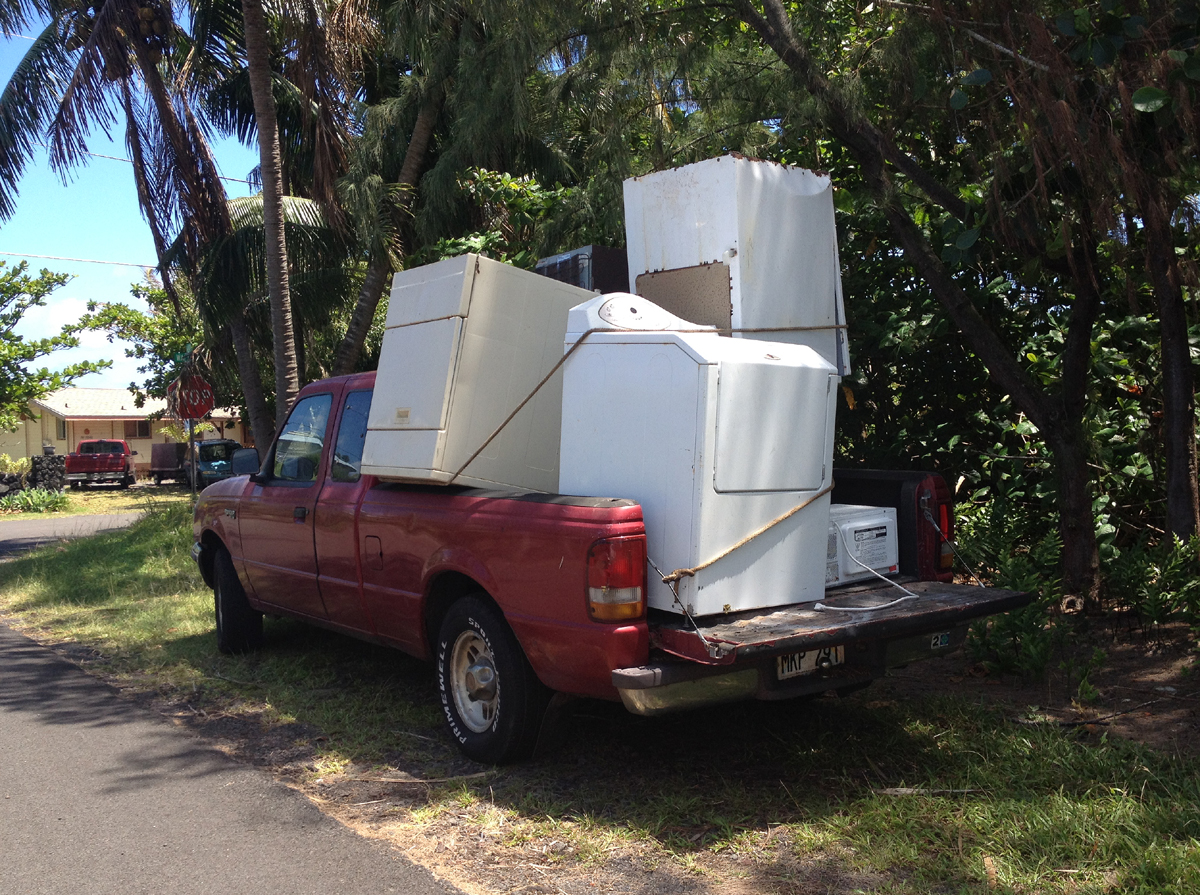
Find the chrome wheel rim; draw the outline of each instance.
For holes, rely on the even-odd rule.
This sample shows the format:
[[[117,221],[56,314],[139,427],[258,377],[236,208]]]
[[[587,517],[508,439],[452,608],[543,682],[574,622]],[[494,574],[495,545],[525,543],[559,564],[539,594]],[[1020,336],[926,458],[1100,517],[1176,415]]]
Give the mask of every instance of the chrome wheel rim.
[[[494,721],[499,699],[499,684],[493,656],[486,641],[474,630],[462,632],[455,641],[451,652],[450,663],[451,690],[457,713],[462,721],[472,732],[481,733],[489,729]]]

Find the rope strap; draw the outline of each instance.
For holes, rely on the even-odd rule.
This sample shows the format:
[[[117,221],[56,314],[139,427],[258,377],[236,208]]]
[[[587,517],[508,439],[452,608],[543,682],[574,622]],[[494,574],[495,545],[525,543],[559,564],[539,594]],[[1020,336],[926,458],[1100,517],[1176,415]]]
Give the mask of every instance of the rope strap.
[[[711,566],[777,525],[788,519],[814,502],[832,491],[834,487],[832,483],[804,501],[743,538],[719,554],[694,567],[678,569],[662,577],[663,584],[671,585],[685,577],[694,577],[696,573]]]
[[[491,443],[522,409],[528,404],[587,338],[597,332],[632,332],[643,333],[664,332],[663,330],[627,330],[609,327],[596,327],[588,330],[569,348],[553,367],[534,388],[454,473],[447,481],[446,485],[453,484],[464,471]],[[846,330],[847,324],[832,324],[820,326],[758,328],[719,330],[710,327],[690,329],[669,330],[665,332],[691,333],[768,333],[801,332],[833,330]]]

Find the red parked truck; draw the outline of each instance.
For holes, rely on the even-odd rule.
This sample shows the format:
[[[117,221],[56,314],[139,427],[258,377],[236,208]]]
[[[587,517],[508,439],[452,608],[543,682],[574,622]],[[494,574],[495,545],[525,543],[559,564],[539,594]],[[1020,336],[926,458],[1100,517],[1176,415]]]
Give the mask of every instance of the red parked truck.
[[[132,451],[124,440],[100,439],[90,439],[79,441],[76,451],[69,453],[65,459],[66,479],[71,486],[77,488],[87,484],[113,483],[125,488],[136,482],[133,456],[137,455],[137,451]]]
[[[829,590],[822,601],[697,619],[646,609],[646,537],[640,505],[617,496],[581,497],[440,485],[387,483],[359,472],[375,373],[316,382],[304,388],[260,469],[252,449],[234,458],[260,470],[210,485],[196,505],[193,552],[205,580],[214,589],[218,647],[224,652],[244,652],[263,643],[262,613],[287,615],[434,661],[447,727],[464,752],[476,761],[500,763],[529,756],[553,693],[621,701],[634,713],[651,714],[748,698],[773,700],[862,687],[891,667],[945,652],[962,642],[970,620],[1025,605],[1031,595],[1004,590],[952,584],[946,550],[951,534],[950,492],[937,474],[834,472],[838,485],[855,503],[894,507],[898,516],[901,584],[911,596],[897,599],[894,585],[880,583]]]

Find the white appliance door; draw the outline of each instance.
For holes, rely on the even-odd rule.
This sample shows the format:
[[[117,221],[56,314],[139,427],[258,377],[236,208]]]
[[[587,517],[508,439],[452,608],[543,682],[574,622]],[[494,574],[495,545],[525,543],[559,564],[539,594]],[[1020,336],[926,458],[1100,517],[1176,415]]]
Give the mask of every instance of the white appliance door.
[[[391,328],[455,316],[464,317],[468,315],[477,256],[473,254],[466,254],[454,258],[396,273],[394,277],[385,326]]]
[[[714,467],[714,489],[718,492],[813,491],[824,488],[831,468],[833,413],[835,406],[834,378],[826,369],[766,362],[755,363],[722,361],[719,370]]]
[[[463,327],[462,317],[438,320],[385,330],[368,426],[369,430],[422,430],[445,429]]]

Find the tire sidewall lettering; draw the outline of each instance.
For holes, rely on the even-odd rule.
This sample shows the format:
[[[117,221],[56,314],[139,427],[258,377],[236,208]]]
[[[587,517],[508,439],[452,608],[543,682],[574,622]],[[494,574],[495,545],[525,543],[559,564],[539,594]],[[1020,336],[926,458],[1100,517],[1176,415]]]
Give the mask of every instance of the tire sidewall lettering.
[[[439,696],[443,711],[452,736],[461,744],[466,744],[471,737],[480,738],[495,736],[499,733],[499,725],[503,715],[503,700],[499,698],[502,691],[503,677],[497,669],[497,701],[492,722],[486,730],[478,733],[465,730],[465,726],[458,716],[451,691],[450,672],[448,661],[452,646],[451,638],[439,638],[436,660]],[[463,626],[458,633],[470,630],[482,640],[495,661],[496,653],[485,626],[470,613],[465,616]]]

